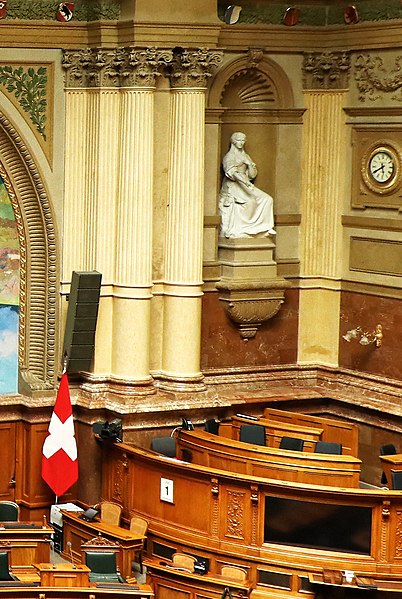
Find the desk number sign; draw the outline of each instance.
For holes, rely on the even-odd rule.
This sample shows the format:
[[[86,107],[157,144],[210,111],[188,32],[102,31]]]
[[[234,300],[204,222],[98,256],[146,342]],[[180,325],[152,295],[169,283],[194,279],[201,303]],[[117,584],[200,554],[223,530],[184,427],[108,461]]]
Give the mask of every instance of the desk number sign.
[[[174,503],[174,484],[173,480],[168,479],[164,478],[161,478],[160,495],[161,502],[162,501],[168,502],[170,503]]]

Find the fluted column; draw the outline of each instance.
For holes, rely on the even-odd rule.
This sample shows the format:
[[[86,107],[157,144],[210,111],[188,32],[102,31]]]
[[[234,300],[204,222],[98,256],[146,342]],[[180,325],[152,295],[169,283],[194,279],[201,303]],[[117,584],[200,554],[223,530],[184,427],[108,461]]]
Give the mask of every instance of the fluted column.
[[[161,382],[161,387],[181,389],[193,389],[202,387],[200,364],[201,310],[203,216],[204,212],[204,151],[205,95],[206,79],[212,66],[221,60],[220,54],[201,50],[176,52],[171,69],[171,87],[169,181],[167,214],[164,295],[164,316]]]
[[[343,110],[349,63],[349,58],[345,54],[338,55],[326,54],[306,56],[304,65],[306,78],[310,87],[305,92],[306,111],[304,125],[304,137],[302,163],[302,191],[301,206],[302,220],[300,233],[301,287],[300,296],[298,361],[302,363],[321,363],[338,366],[340,300],[340,283],[342,272],[342,225],[341,220],[345,199],[345,173],[347,169],[346,132],[345,116]]]
[[[71,270],[98,271],[102,274],[102,287],[97,326],[97,341],[95,347],[93,370],[98,374],[106,375],[111,372],[112,356],[112,348],[109,342],[112,332],[112,308],[111,291],[114,278],[115,221],[117,193],[117,170],[110,166],[117,164],[119,131],[119,82],[115,50],[93,49],[65,52],[63,58],[63,65],[66,71],[67,98],[79,90],[79,99],[85,93],[85,99],[77,107],[82,109],[70,114],[67,119],[74,122],[73,149],[79,152],[76,161],[82,161],[78,174],[66,162],[66,188],[68,193],[66,205],[65,222],[70,230],[69,242],[65,244],[66,255],[78,256],[75,247],[80,247],[79,263],[74,263],[71,257],[65,261],[70,270],[65,269],[66,280],[70,280]],[[78,184],[74,182],[77,176],[84,182],[74,195]],[[70,153],[66,151],[67,161],[71,159]],[[82,153],[78,142],[82,138]]]
[[[145,394],[155,392],[150,384],[153,380],[150,374],[150,355],[152,276],[153,151],[154,131],[154,99],[155,79],[159,74],[158,69],[171,58],[171,52],[148,49],[126,52],[122,57],[125,80],[121,92],[121,124],[116,265],[116,279],[114,289],[113,367],[112,382],[133,386],[133,392]]]
[[[77,239],[82,240],[86,237],[87,216],[83,212],[83,199],[87,197],[87,167],[86,163],[87,141],[84,133],[88,131],[87,120],[87,103],[88,97],[86,91],[81,89],[67,89],[65,94],[66,110],[65,154],[67,158],[65,166],[66,175],[65,180],[65,196],[69,201],[65,203],[63,223],[63,259],[62,282],[70,281],[72,270],[86,270],[88,259],[87,245],[83,243],[77,243]]]

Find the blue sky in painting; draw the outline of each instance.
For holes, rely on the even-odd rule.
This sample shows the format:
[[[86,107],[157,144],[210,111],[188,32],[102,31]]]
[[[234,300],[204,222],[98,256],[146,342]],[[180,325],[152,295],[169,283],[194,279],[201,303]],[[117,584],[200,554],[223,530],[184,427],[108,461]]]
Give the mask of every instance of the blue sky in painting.
[[[17,378],[18,364],[17,350],[18,344],[18,307],[14,306],[3,306],[0,306],[0,394],[11,393],[16,393],[18,389],[18,382]]]

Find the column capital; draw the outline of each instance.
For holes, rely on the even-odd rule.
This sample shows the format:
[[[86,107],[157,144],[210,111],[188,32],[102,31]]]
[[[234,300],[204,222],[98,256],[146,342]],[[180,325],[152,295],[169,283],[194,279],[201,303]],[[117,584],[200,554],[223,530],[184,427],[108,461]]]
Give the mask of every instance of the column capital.
[[[157,77],[161,76],[163,67],[171,62],[173,55],[172,50],[160,50],[154,47],[147,48],[119,48],[117,52],[118,58],[120,65],[120,81],[122,86],[127,87],[155,87],[155,82]]]
[[[351,67],[350,52],[325,52],[323,53],[305,53],[302,66],[303,74],[303,85],[304,89],[340,90],[348,88]]]
[[[212,69],[222,61],[223,53],[219,51],[212,51],[207,48],[189,49],[180,48],[173,52],[173,59],[169,66],[168,73],[172,88],[207,88],[207,79],[212,76]]]
[[[67,51],[63,51],[62,65],[65,71],[65,88],[104,87],[154,87],[156,78],[162,74],[163,69],[172,59],[172,50],[160,49],[152,47],[148,48],[120,47],[119,48],[105,49],[97,48]]]
[[[119,65],[116,59],[116,51],[113,49],[100,49],[94,48],[90,49],[63,51],[62,66],[65,71],[65,87],[83,88],[84,87],[119,87]]]

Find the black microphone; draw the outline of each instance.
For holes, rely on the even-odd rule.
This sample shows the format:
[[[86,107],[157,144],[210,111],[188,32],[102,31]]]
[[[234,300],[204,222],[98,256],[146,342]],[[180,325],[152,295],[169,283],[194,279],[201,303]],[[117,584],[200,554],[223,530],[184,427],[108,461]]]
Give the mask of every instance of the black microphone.
[[[69,541],[67,542],[67,546],[69,549],[70,559],[73,567],[74,569],[76,568],[76,564],[74,562],[72,552],[72,545],[71,541]]]

